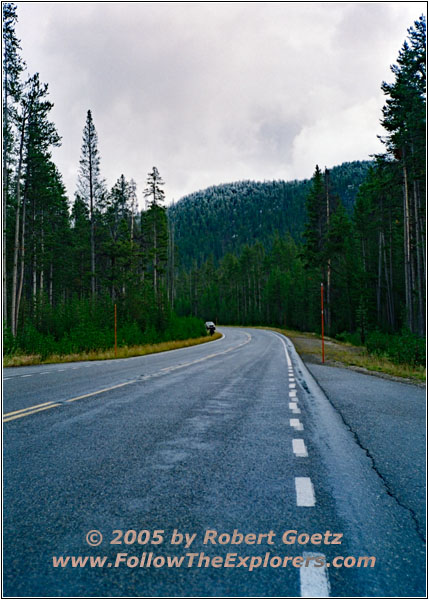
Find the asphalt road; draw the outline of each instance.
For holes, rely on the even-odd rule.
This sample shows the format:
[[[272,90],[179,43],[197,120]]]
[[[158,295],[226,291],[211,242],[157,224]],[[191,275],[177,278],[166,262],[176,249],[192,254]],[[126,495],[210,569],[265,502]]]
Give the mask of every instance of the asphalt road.
[[[255,596],[425,596],[423,521],[424,449],[422,445],[424,390],[391,381],[381,394],[378,379],[366,376],[311,368],[329,397],[323,393],[294,350],[291,342],[272,332],[249,329],[224,328],[225,338],[202,346],[131,359],[4,370],[4,596]],[[107,556],[104,567],[53,566],[53,557]],[[331,564],[335,557],[375,556],[374,568],[336,568]],[[314,556],[323,554],[330,567],[295,567],[283,557]],[[203,539],[207,530],[231,534],[235,531],[257,535],[238,545],[212,534],[215,545]],[[290,530],[309,534],[322,533],[307,544],[284,544],[281,535]],[[174,531],[196,535],[188,547],[171,542]],[[230,552],[243,557],[239,568],[220,566]],[[93,548],[86,541],[87,532],[98,529],[105,539]],[[185,555],[183,566],[167,568],[162,561]],[[325,532],[342,534],[341,544],[333,544],[334,536]],[[203,565],[218,556],[209,567]]]

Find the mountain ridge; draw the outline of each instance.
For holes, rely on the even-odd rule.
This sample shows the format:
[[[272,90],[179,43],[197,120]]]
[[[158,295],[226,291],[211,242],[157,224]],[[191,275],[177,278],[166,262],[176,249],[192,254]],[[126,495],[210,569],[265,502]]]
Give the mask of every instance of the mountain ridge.
[[[180,265],[187,270],[194,264],[200,265],[211,255],[217,263],[228,251],[237,254],[243,245],[259,241],[268,248],[276,235],[291,235],[295,241],[300,241],[306,218],[306,201],[311,185],[311,179],[295,180],[290,181],[276,180],[263,182],[248,180],[219,184],[186,195],[168,208],[168,216],[171,229],[174,229],[174,242],[177,247]],[[340,197],[348,213],[351,214],[358,189],[365,178],[372,161],[352,161],[336,166],[329,170],[331,194]]]

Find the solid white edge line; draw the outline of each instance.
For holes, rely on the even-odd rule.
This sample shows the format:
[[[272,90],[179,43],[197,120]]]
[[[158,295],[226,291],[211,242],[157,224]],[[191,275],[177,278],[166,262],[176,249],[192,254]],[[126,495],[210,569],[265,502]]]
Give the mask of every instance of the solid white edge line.
[[[304,565],[300,567],[300,585],[301,597],[306,598],[327,598],[330,594],[330,586],[328,574],[325,564],[326,564],[326,558],[324,554],[316,552],[312,553],[307,552],[303,552],[302,555],[306,561],[310,556],[314,558],[319,557],[323,558],[323,566],[319,567],[315,566],[313,562],[309,562],[308,567]]]
[[[295,477],[296,500],[297,506],[310,507],[315,506],[316,502],[314,490],[312,482],[309,477]]]

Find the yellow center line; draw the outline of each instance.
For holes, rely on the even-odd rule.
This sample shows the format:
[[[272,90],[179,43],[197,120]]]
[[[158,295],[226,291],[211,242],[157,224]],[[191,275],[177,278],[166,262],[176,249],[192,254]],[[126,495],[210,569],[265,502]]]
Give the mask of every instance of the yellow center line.
[[[62,406],[63,403],[44,402],[46,403],[39,404],[15,411],[3,414],[3,422],[7,422],[40,412],[55,407]],[[153,374],[152,376],[166,373],[167,370],[173,370],[186,367],[229,352],[238,348],[250,342],[251,336],[248,334],[248,339],[243,343],[224,351],[203,357],[191,362],[163,369],[158,373]],[[64,402],[72,402],[97,395],[135,383],[140,380],[136,379],[120,384],[68,399]]]
[[[93,392],[76,397],[66,400],[66,402],[71,402],[89,397],[103,393],[112,390],[125,386],[135,383],[138,380],[134,380],[130,381],[106,388]]]
[[[3,418],[11,416],[20,413],[26,412],[30,410],[36,409],[40,407],[46,406],[53,403],[50,402],[46,402],[44,403],[32,406],[18,410],[3,414]]]
[[[32,411],[14,415],[3,419],[3,422],[6,422],[21,418],[42,411],[49,409],[54,407],[61,406],[61,404],[50,404],[47,406],[45,406]]]

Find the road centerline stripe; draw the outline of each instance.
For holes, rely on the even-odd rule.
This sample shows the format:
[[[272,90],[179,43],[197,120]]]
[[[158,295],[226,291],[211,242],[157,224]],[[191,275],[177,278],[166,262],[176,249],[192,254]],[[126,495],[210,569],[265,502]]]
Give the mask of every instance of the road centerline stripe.
[[[311,479],[308,477],[295,477],[296,500],[297,506],[310,507],[315,506],[316,501],[315,497],[314,488]]]
[[[293,453],[298,457],[308,457],[308,453],[303,439],[293,439],[292,442]]]
[[[27,416],[42,411],[59,406],[61,405],[57,403],[49,403],[48,405],[40,408],[23,413],[14,415],[15,416],[10,416],[6,418],[3,418],[3,422],[7,422]]]
[[[136,379],[113,386],[99,390],[86,394],[68,399],[64,402],[72,402],[89,397],[100,394],[105,392],[123,387],[137,382],[138,380]]]
[[[327,569],[326,568],[326,558],[324,554],[316,553],[303,552],[303,558],[306,560],[311,557],[315,558],[320,557],[323,561],[323,567],[316,566],[310,562],[306,567],[306,563],[300,567],[300,583],[301,597],[306,598],[325,598],[329,597],[330,591],[330,587]]]
[[[291,418],[289,421],[291,427],[295,428],[297,430],[301,431],[304,429],[302,424],[298,418]]]
[[[32,410],[45,406],[50,405],[53,403],[51,402],[47,402],[21,409],[3,414],[3,418],[8,417],[15,414],[24,413],[30,410]]]

